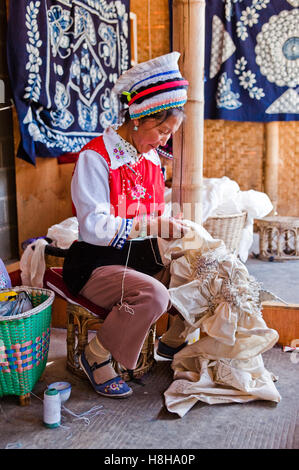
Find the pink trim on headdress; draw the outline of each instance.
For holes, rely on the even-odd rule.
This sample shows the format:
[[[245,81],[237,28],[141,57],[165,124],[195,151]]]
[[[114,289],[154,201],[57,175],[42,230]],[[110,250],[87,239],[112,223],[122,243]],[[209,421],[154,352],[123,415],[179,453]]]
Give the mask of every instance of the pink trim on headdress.
[[[151,93],[165,89],[173,88],[178,86],[182,86],[189,85],[189,82],[186,80],[178,80],[170,82],[169,82],[144,90],[139,93],[136,94],[129,102],[129,106],[134,103],[137,99],[147,95]]]

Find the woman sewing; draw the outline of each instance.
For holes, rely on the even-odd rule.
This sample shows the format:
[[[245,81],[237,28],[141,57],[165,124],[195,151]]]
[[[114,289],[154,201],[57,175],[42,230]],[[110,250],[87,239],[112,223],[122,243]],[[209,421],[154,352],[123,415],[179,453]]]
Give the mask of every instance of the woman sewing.
[[[111,363],[111,356],[128,369],[134,369],[149,328],[170,306],[168,290],[158,279],[163,267],[158,248],[157,237],[168,238],[178,238],[183,236],[187,228],[177,218],[163,217],[164,205],[164,181],[160,161],[156,149],[165,145],[170,136],[178,130],[184,117],[183,107],[187,99],[187,81],[182,77],[178,67],[179,53],[174,52],[137,65],[119,77],[112,91],[128,105],[123,123],[117,128],[108,128],[101,136],[94,139],[84,147],[80,153],[71,183],[72,200],[75,207],[79,225],[79,240],[73,243],[68,252],[63,271],[64,281],[73,293],[80,294],[110,312],[95,337],[89,342],[79,360],[81,366],[96,392],[104,396],[120,398],[130,396],[133,390],[116,373]],[[179,328],[175,326],[168,332],[159,343],[158,353],[170,358],[185,345],[178,337]]]

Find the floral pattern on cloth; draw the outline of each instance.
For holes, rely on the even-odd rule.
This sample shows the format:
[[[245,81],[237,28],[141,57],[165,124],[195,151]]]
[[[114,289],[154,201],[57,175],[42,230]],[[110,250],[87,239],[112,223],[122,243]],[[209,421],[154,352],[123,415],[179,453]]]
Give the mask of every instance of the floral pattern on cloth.
[[[34,164],[36,156],[51,157],[59,157],[66,153],[76,153],[93,138],[102,133],[105,128],[118,121],[119,107],[116,97],[111,95],[111,91],[118,77],[130,67],[129,24],[129,0],[47,0],[43,2],[36,0],[29,1],[21,0],[17,2],[10,1],[10,17],[8,25],[8,57],[9,73],[13,89],[14,100],[18,114],[21,134],[21,144],[17,156]]]
[[[270,400],[278,402],[281,398],[273,383],[274,375],[265,369],[261,354],[274,346],[278,339],[278,333],[267,326],[262,316],[260,297],[261,285],[249,274],[245,265],[233,254],[228,251],[222,241],[213,239],[203,227],[190,221],[184,220],[190,229],[183,239],[168,241],[159,239],[159,249],[163,263],[170,266],[171,278],[169,288],[169,293],[172,304],[184,318],[185,329],[181,335],[183,339],[200,327],[200,332],[205,334],[195,343],[188,345],[175,355],[172,364],[175,380],[165,392],[165,402],[168,410],[183,417],[198,400],[210,404],[236,402],[244,402],[259,399]]]
[[[298,29],[299,13],[297,0],[221,0],[210,0],[206,5],[205,84],[205,119],[222,119],[236,121],[247,121],[258,122],[299,120],[299,96],[298,92],[299,78],[299,40]]]

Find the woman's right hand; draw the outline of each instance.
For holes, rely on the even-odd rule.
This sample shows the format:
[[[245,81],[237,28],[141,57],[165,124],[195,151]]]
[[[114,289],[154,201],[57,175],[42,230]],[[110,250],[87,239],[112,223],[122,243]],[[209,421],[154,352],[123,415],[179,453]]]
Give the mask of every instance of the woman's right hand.
[[[172,217],[165,217],[161,216],[153,219],[148,219],[147,230],[148,235],[156,236],[168,240],[179,239],[183,237],[191,229],[186,225],[179,219]]]

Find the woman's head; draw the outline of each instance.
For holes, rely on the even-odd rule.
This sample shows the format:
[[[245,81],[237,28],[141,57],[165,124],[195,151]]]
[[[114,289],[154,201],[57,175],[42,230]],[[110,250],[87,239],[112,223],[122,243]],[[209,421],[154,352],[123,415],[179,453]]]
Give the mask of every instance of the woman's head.
[[[172,108],[138,119],[126,119],[127,126],[129,127],[130,137],[132,143],[139,153],[146,153],[155,148],[161,146],[165,146],[170,136],[178,130],[185,116],[183,108]]]
[[[182,108],[187,100],[187,93],[188,81],[183,78],[178,67],[178,61],[180,54],[176,51],[143,63],[138,64],[127,71],[119,77],[112,91],[117,94],[121,102],[127,104],[127,109],[131,120],[141,119],[159,114],[160,112],[174,108]]]

